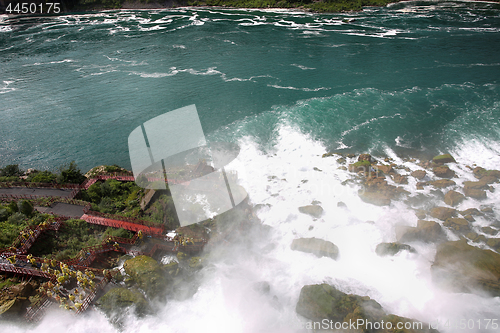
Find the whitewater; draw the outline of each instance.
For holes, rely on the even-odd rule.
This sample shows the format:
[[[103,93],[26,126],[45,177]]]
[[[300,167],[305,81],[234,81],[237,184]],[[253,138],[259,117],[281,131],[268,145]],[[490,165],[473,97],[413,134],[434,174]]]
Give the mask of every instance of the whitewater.
[[[209,255],[209,264],[199,271],[200,286],[192,297],[181,301],[169,299],[154,304],[156,313],[138,319],[131,311],[118,329],[97,309],[78,317],[61,310],[50,312],[34,327],[0,321],[2,332],[35,332],[305,332],[306,319],[294,312],[303,285],[329,283],[344,292],[370,297],[380,303],[387,312],[427,323],[499,317],[500,298],[477,293],[452,293],[432,284],[431,268],[436,252],[436,244],[412,243],[417,253],[403,251],[394,256],[380,257],[374,252],[378,243],[396,241],[396,226],[417,226],[415,210],[400,199],[383,208],[363,202],[357,194],[363,187],[351,179],[354,175],[340,167],[356,161],[355,156],[343,164],[335,157],[322,157],[326,152],[368,153],[383,160],[386,156],[411,171],[423,169],[417,163],[440,153],[451,153],[458,162],[449,166],[458,176],[457,184],[476,179],[467,165],[500,170],[500,61],[500,5],[490,2],[403,2],[383,8],[367,8],[360,13],[318,14],[284,11],[197,9],[114,11],[31,18],[0,18],[0,146],[1,166],[17,163],[24,168],[52,169],[73,159],[85,171],[98,164],[117,164],[130,169],[127,142],[129,132],[154,116],[195,103],[208,141],[236,142],[242,151],[228,168],[238,172],[239,184],[244,187],[262,227],[241,236],[241,242],[217,243]],[[338,245],[338,260],[291,250],[292,240],[303,237],[317,237]],[[493,207],[495,220],[500,220],[498,183],[485,201],[466,199],[456,209]],[[417,181],[410,176],[404,188],[412,198],[422,192],[432,198],[429,205],[444,206],[444,199],[429,189],[417,190]],[[298,207],[316,203],[325,210],[319,219],[299,212]],[[475,231],[491,222],[485,218],[477,217]],[[456,329],[439,326],[439,332],[456,333]],[[466,332],[496,332],[490,329],[471,329]],[[270,289],[264,293],[258,286],[266,282]],[[457,236],[448,231],[448,240],[458,240]]]

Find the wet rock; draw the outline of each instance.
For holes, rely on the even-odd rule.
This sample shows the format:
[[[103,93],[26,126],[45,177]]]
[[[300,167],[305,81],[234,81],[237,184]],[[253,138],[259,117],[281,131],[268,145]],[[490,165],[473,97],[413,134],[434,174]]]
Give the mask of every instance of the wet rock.
[[[491,238],[486,241],[486,245],[487,245],[492,248],[498,251],[500,248],[500,239],[498,238]]]
[[[441,220],[444,221],[449,218],[456,216],[456,210],[451,208],[443,207],[435,207],[430,211],[430,215],[433,217]]]
[[[436,163],[437,164],[452,163],[456,163],[455,159],[449,154],[442,154],[444,155],[440,155],[433,157],[432,162]]]
[[[499,231],[488,226],[486,227],[482,227],[481,230],[485,233],[489,235],[496,235],[498,232]]]
[[[457,292],[474,292],[475,289],[480,289],[489,293],[493,296],[500,296],[500,254],[494,252],[490,250],[483,250],[467,244],[466,240],[442,243],[438,247],[434,262],[431,268],[432,276],[435,283],[444,288]]]
[[[466,219],[462,218],[454,217],[456,218],[447,218],[443,225],[451,229],[456,232],[461,233],[465,233],[471,230],[470,229],[469,223]]]
[[[416,322],[408,318],[396,316],[391,314],[387,315],[381,305],[367,296],[360,296],[352,294],[346,294],[327,284],[319,284],[317,285],[307,285],[302,288],[300,294],[296,307],[296,312],[300,315],[313,321],[322,322],[324,320],[335,323],[356,323],[361,320],[364,322],[383,323],[391,322],[395,328],[398,322]],[[358,329],[352,330],[340,330],[343,332],[355,332],[364,333],[375,332],[372,328],[361,325]],[[417,331],[420,333],[435,333],[438,331],[425,329],[430,326],[423,323],[423,329]],[[309,331],[315,331],[311,321],[305,324],[305,329]],[[399,333],[417,333],[413,330],[401,329],[396,331]],[[385,330],[382,332],[397,332],[394,330]]]
[[[426,175],[426,171],[424,170],[416,170],[411,173],[411,176],[419,180],[423,179]]]
[[[301,212],[301,213],[309,215],[313,217],[318,218],[323,214],[323,209],[321,206],[317,205],[309,205],[305,206],[302,206],[297,209]]]
[[[344,164],[346,163],[346,159],[342,157],[342,158],[337,159],[336,163],[337,162],[339,164]]]
[[[460,214],[464,216],[467,215],[480,216],[484,215],[484,214],[480,212],[477,208],[470,208],[463,211],[460,211]]]
[[[387,174],[394,173],[394,170],[391,165],[375,165],[374,168],[375,170],[384,173],[382,174]]]
[[[398,174],[396,174],[392,176],[394,182],[400,184],[408,184],[408,181],[407,176]]]
[[[359,196],[364,202],[372,204],[379,206],[385,206],[390,205],[391,201],[391,199],[387,196],[383,194],[375,192],[360,191],[358,194]]]
[[[444,188],[455,185],[457,184],[454,181],[446,179],[439,179],[441,180],[432,181],[427,183],[437,188]]]
[[[486,176],[491,176],[497,178],[495,179],[499,179],[500,177],[500,171],[498,170],[487,170],[481,167],[477,167],[473,169],[473,172],[476,177],[480,179]]]
[[[469,232],[464,236],[466,237],[474,242],[477,242],[479,239],[479,235],[477,233],[473,232]]]
[[[347,208],[347,206],[344,202],[340,201],[337,203],[337,207],[342,208]]]
[[[493,214],[494,213],[492,207],[488,206],[481,206],[480,209],[482,213],[491,214]]]
[[[419,220],[423,220],[427,215],[425,210],[424,210],[419,209],[415,211],[415,214]]]
[[[471,215],[464,215],[463,217],[469,222],[474,222],[475,220],[473,216]]]
[[[372,162],[372,158],[370,154],[362,154],[358,156],[358,161],[367,161],[371,163]]]
[[[399,242],[411,242],[415,241],[430,242],[438,242],[446,239],[446,236],[440,224],[433,221],[418,220],[417,227],[406,227],[400,228],[396,230],[396,235]]]
[[[148,302],[141,292],[134,290],[130,290],[126,288],[121,287],[119,288],[114,288],[109,291],[103,296],[98,300],[97,304],[106,314],[111,315],[114,313],[119,313],[130,307],[134,307],[134,310],[137,315],[142,316],[152,311]]]
[[[337,246],[331,242],[316,238],[301,238],[292,240],[291,248],[292,250],[304,252],[308,253],[312,253],[318,257],[322,257],[324,256],[329,257],[333,259],[337,259],[339,251]]]
[[[168,284],[168,281],[162,269],[161,265],[152,258],[144,255],[140,255],[132,259],[127,260],[124,264],[125,271],[141,289],[145,292],[148,297],[153,298],[162,297],[165,293],[165,289]]]
[[[408,251],[412,253],[413,253],[417,252],[409,245],[396,242],[392,242],[394,243],[382,243],[378,244],[375,250],[376,254],[380,256],[393,256],[402,251]]]
[[[464,192],[465,196],[476,199],[481,200],[488,198],[485,191],[480,189],[464,188]]]
[[[445,165],[441,165],[443,166],[440,166],[433,168],[433,171],[436,176],[442,178],[451,178],[455,176],[455,172]]]
[[[321,284],[319,285],[307,285],[302,288],[296,308],[297,313],[309,319],[318,320],[329,319],[334,321],[343,322],[346,317],[351,317],[355,314],[365,319],[369,319],[374,320],[385,316],[385,313],[379,303],[367,297],[363,297],[344,293],[327,284]]]
[[[465,198],[466,197],[462,194],[458,192],[451,190],[445,194],[444,199],[445,203],[451,206],[455,206],[461,203]]]

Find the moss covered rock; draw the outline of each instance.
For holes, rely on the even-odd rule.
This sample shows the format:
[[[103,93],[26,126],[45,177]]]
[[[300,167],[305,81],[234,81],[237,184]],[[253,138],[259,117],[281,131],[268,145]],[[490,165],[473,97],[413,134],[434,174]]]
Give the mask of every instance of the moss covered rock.
[[[142,255],[126,261],[123,266],[125,271],[142,290],[151,298],[161,297],[165,294],[165,290],[168,284],[168,281],[161,267],[161,265],[152,258],[147,256]]]
[[[114,313],[119,313],[126,309],[130,307],[134,307],[135,313],[140,316],[144,315],[150,312],[151,310],[148,302],[142,293],[136,290],[130,290],[126,288],[114,288],[109,291],[103,296],[98,300],[97,304],[106,314],[110,315]]]
[[[437,164],[452,163],[456,163],[455,159],[449,154],[442,154],[444,155],[440,155],[433,157],[432,161]]]
[[[338,255],[339,251],[337,246],[331,242],[316,238],[300,238],[292,241],[291,247],[292,250],[300,251],[308,253],[312,253],[318,257],[326,256],[335,259],[339,256]]]
[[[381,321],[394,323],[389,330],[388,325],[384,325],[384,329],[377,330],[372,326],[360,324],[352,330],[347,329],[341,330],[337,330],[334,332],[369,332],[418,333],[438,332],[434,330],[428,330],[429,325],[413,326],[417,330],[407,329],[396,329],[397,322],[410,323],[415,322],[411,319],[392,315],[387,315],[380,304],[366,296],[364,297],[356,295],[344,293],[327,284],[319,284],[317,285],[306,285],[301,290],[298,302],[296,306],[296,312],[302,316],[309,319],[322,322],[324,319],[336,323],[358,323],[362,320],[365,322],[379,323],[383,322]],[[313,327],[307,327],[313,323],[307,321],[305,329],[316,329]]]
[[[431,268],[433,280],[438,285],[456,292],[472,292],[476,289],[480,289],[489,293],[494,296],[500,296],[500,254],[494,252],[490,250],[483,250],[467,244],[464,239],[459,241],[449,242],[443,243],[438,246],[434,262]]]

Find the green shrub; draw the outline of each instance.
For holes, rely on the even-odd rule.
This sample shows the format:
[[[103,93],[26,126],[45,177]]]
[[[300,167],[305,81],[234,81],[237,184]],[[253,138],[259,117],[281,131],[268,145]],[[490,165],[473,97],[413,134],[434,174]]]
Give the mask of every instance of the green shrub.
[[[74,161],[72,161],[69,165],[65,165],[61,167],[60,168],[60,173],[57,177],[57,182],[62,184],[67,183],[72,183],[79,184],[83,182],[86,178],[79,169]]]
[[[18,177],[24,174],[19,168],[20,167],[16,164],[12,164],[14,165],[8,165],[6,166],[2,169],[0,169],[0,176],[7,177],[11,177],[16,176]]]
[[[19,212],[15,212],[8,218],[7,223],[14,225],[25,225],[27,220],[26,216],[23,214]]]
[[[4,208],[0,208],[0,222],[2,221],[6,221],[8,218],[10,214],[9,214],[8,210]]]
[[[38,172],[30,173],[28,176],[27,181],[31,182],[48,183],[52,183],[56,182],[57,176],[57,175],[49,171],[40,171]]]
[[[27,217],[29,217],[33,214],[34,210],[34,208],[30,201],[25,200],[21,200],[17,202],[18,210],[18,211],[23,214]]]
[[[130,231],[126,230],[122,228],[117,229],[115,228],[108,227],[103,234],[102,237],[103,241],[108,236],[120,237],[125,238],[129,238],[129,239],[133,237],[133,233]]]

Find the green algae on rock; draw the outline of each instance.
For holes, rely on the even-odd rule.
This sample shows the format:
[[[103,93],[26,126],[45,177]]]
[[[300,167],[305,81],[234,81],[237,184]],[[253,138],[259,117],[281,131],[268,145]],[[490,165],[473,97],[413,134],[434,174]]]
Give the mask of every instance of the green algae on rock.
[[[124,264],[125,271],[141,289],[145,292],[148,297],[152,298],[162,297],[165,293],[166,288],[168,285],[168,281],[164,274],[160,264],[152,258],[144,255],[140,255],[132,259],[127,260]]]

